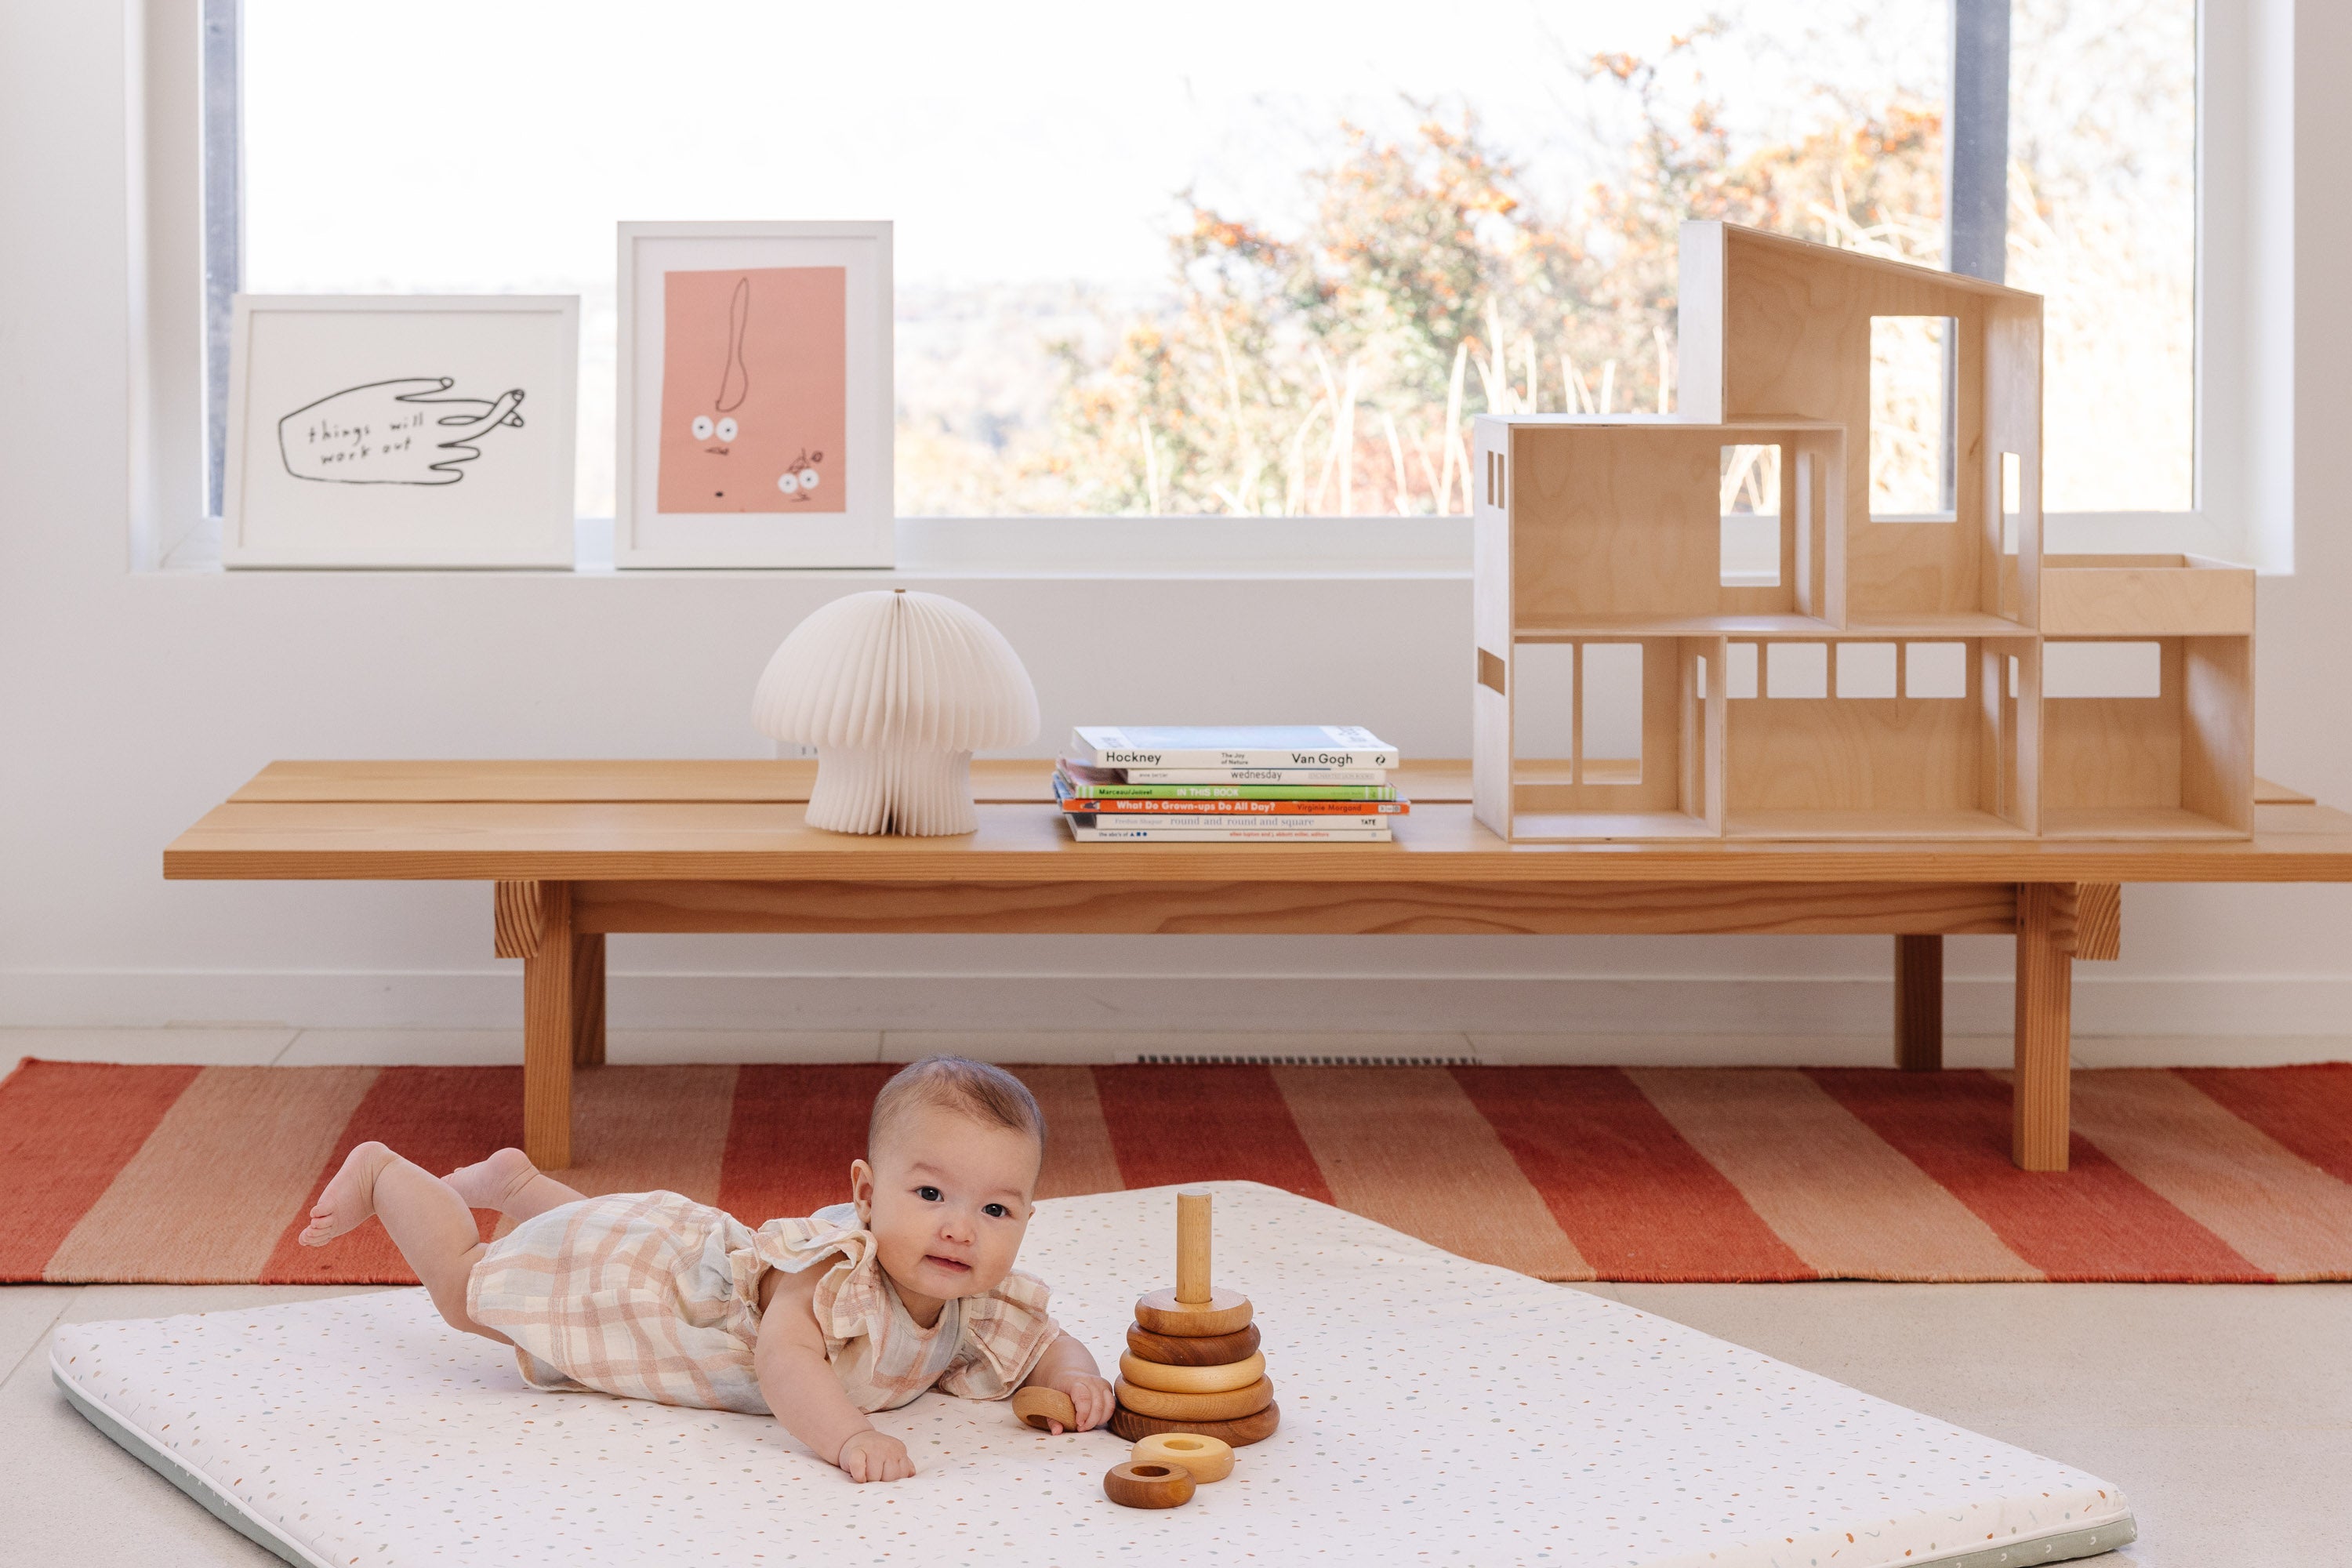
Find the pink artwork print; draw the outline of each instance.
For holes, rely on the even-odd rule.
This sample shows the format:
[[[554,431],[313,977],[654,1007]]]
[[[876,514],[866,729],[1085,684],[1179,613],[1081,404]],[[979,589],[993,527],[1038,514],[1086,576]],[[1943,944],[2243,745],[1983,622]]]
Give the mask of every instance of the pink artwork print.
[[[846,405],[845,268],[809,267],[667,272],[666,276],[657,505],[662,513],[843,513]]]

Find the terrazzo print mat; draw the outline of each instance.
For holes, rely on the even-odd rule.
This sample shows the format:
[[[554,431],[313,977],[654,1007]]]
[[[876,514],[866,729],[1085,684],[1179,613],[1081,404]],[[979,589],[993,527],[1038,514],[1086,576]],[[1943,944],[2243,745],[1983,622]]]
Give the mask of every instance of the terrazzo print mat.
[[[1128,1448],[1102,1431],[1050,1437],[1021,1428],[1007,1407],[929,1395],[876,1422],[908,1443],[920,1470],[909,1482],[859,1488],[804,1452],[772,1420],[528,1389],[501,1348],[446,1330],[418,1290],[155,1321],[65,1326],[53,1343],[57,1374],[317,1561],[358,1568],[463,1562],[514,1564],[698,1561],[746,1564],[1285,1563],[1869,1568],[2021,1548],[2008,1562],[2047,1561],[2032,1541],[2129,1540],[2129,1510],[2109,1483],[1619,1304],[1464,1261],[1359,1217],[1259,1185],[1216,1185],[1215,1275],[1253,1300],[1284,1422],[1184,1509],[1143,1513],[1109,1504],[1099,1478]],[[1166,1283],[1173,1268],[1174,1203],[1166,1188],[1042,1204],[1021,1262],[1054,1285],[1055,1315],[1105,1358],[1118,1342],[1137,1293]]]
[[[1051,1130],[1041,1197],[1205,1180],[1254,1179],[1368,1216],[1460,1255],[1553,1280],[1713,1281],[1801,1279],[2263,1281],[2352,1279],[2352,1066],[2076,1072],[2071,1169],[2027,1174],[2011,1164],[2008,1083],[1979,1071],[1156,1066],[1015,1068],[1044,1104]],[[375,1138],[442,1172],[521,1140],[520,1068],[278,1068],[113,1066],[30,1061],[0,1087],[0,1280],[413,1284],[379,1226],[318,1251],[295,1245],[308,1210],[351,1146]],[[575,1168],[557,1173],[588,1193],[670,1188],[756,1223],[843,1200],[874,1093],[894,1068],[862,1066],[602,1067],[575,1073]]]

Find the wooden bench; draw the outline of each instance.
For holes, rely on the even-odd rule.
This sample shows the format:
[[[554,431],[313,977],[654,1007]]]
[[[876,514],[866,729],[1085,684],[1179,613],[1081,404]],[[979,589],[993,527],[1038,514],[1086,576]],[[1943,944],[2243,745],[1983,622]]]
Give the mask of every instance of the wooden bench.
[[[1748,842],[1507,845],[1471,821],[1465,763],[1421,764],[1399,774],[1413,807],[1391,845],[1078,845],[1058,823],[1042,762],[976,763],[981,830],[955,838],[856,837],[808,828],[802,817],[814,765],[803,762],[276,762],[184,834],[163,854],[167,879],[473,880],[495,882],[496,952],[525,965],[525,1148],[543,1168],[571,1164],[571,1072],[604,1059],[604,937],[612,932],[1456,933],[1877,933],[1895,936],[1895,1061],[1911,1071],[1941,1067],[1941,937],[1957,932],[2017,936],[2013,1157],[2025,1170],[2061,1171],[2067,1166],[2071,963],[2117,955],[2122,883],[2352,881],[2352,816],[2265,784],[2252,840],[2081,842],[1979,839],[1934,844]]]

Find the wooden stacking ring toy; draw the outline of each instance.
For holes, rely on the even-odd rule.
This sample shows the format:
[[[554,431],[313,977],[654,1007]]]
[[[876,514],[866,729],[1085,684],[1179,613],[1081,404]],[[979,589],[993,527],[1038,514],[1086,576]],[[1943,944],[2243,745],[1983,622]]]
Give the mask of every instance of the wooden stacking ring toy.
[[[1121,1439],[1136,1443],[1156,1434],[1184,1433],[1217,1438],[1237,1449],[1271,1436],[1279,1424],[1279,1405],[1269,1404],[1264,1410],[1238,1419],[1221,1422],[1190,1422],[1150,1416],[1128,1408],[1117,1409],[1109,1424],[1109,1430]]]
[[[1192,1433],[1155,1433],[1136,1443],[1130,1458],[1133,1463],[1177,1464],[1190,1472],[1197,1485],[1208,1485],[1228,1477],[1234,1465],[1233,1447],[1220,1439]]]
[[[1034,1384],[1017,1390],[1012,1398],[1012,1407],[1016,1416],[1032,1427],[1050,1431],[1051,1423],[1058,1422],[1066,1432],[1076,1430],[1078,1426],[1074,1405],[1068,1395],[1059,1389]]]
[[[1190,1501],[1195,1490],[1195,1479],[1187,1468],[1174,1463],[1130,1461],[1114,1467],[1105,1474],[1103,1484],[1106,1494],[1115,1503],[1129,1508],[1151,1510],[1173,1508]]]
[[[1126,1381],[1140,1388],[1179,1394],[1220,1394],[1249,1386],[1265,1375],[1265,1360],[1263,1353],[1255,1353],[1244,1360],[1223,1365],[1167,1365],[1150,1362],[1127,1352],[1120,1357],[1120,1373]]]
[[[1180,1300],[1179,1288],[1157,1289],[1139,1298],[1133,1311],[1138,1325],[1151,1332],[1176,1337],[1206,1337],[1230,1335],[1250,1326],[1254,1313],[1249,1299],[1228,1289],[1211,1288],[1201,1301],[1190,1302]]]
[[[1279,1417],[1248,1298],[1213,1284],[1211,1263],[1211,1194],[1181,1191],[1177,1195],[1178,1237],[1176,1285],[1139,1298],[1116,1389],[1117,1403],[1108,1426],[1113,1433],[1133,1443],[1159,1435],[1179,1434],[1215,1439],[1230,1449],[1261,1441],[1276,1431]]]
[[[1178,1239],[1177,1280],[1173,1288],[1150,1292],[1138,1300],[1134,1314],[1137,1323],[1149,1331],[1180,1337],[1205,1337],[1234,1333],[1249,1325],[1254,1312],[1246,1296],[1213,1287],[1211,1270],[1211,1194],[1202,1191],[1178,1193]]]
[[[1253,1322],[1234,1333],[1209,1336],[1180,1336],[1156,1333],[1136,1325],[1127,1331],[1129,1350],[1139,1359],[1169,1366],[1202,1366],[1221,1365],[1241,1361],[1258,1351],[1261,1342],[1259,1328]]]
[[[1210,1422],[1236,1419],[1257,1412],[1273,1401],[1273,1384],[1263,1377],[1240,1389],[1207,1394],[1181,1394],[1139,1387],[1120,1378],[1116,1386],[1118,1404],[1140,1414],[1181,1421]]]

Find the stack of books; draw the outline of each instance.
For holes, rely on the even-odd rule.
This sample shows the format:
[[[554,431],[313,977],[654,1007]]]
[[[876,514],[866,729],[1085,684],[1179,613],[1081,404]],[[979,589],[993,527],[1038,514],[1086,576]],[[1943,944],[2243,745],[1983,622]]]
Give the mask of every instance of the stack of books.
[[[1362,728],[1329,726],[1129,728],[1083,726],[1075,730],[1054,782],[1064,821],[1080,841],[1391,841],[1392,821],[1411,809],[1387,777],[1399,760],[1396,750]]]

